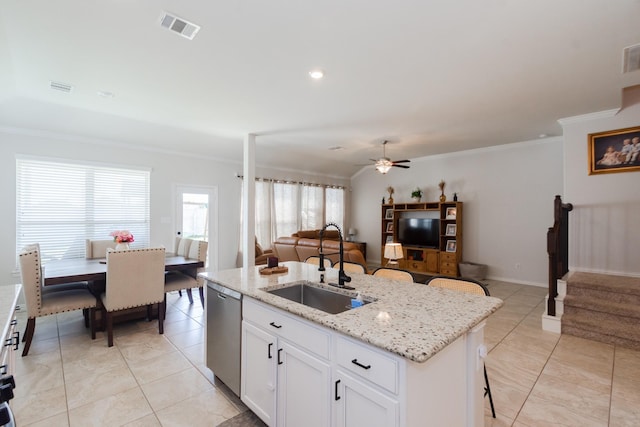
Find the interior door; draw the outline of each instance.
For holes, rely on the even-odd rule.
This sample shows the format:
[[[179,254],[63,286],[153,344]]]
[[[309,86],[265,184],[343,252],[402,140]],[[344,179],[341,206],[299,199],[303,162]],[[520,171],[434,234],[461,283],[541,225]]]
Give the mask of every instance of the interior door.
[[[217,187],[205,187],[176,185],[176,235],[185,238],[189,238],[197,240],[209,241],[207,261],[205,266],[213,270],[217,269]]]

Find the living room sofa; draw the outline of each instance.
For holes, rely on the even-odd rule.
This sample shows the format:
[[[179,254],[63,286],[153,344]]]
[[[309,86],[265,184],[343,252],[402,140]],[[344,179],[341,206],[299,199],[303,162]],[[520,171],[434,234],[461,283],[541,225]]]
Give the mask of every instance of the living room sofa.
[[[309,256],[318,256],[320,247],[320,238],[314,238],[298,237],[299,232],[289,237],[280,237],[274,242],[272,247],[275,254],[278,258],[280,262],[287,261],[297,261],[304,262]],[[366,267],[366,260],[356,244],[349,242],[343,242],[344,256],[344,261],[352,262],[361,264]],[[332,240],[330,236],[329,238],[323,238],[323,251],[327,258],[331,259],[332,263],[339,261],[339,240]],[[337,232],[334,238],[337,239]]]

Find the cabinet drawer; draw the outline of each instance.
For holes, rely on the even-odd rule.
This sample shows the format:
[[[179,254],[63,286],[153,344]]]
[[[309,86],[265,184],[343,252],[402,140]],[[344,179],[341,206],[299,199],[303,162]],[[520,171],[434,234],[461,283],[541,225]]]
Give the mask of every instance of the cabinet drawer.
[[[329,359],[330,353],[330,335],[328,332],[302,320],[297,319],[285,313],[248,298],[243,298],[243,318],[248,321],[265,330],[282,338],[286,339],[307,350],[325,359]]]
[[[339,336],[336,340],[336,362],[349,371],[395,394],[398,394],[398,389],[399,365],[397,360],[390,356],[382,353],[362,343],[357,343]]]
[[[458,265],[454,262],[441,262],[440,265],[441,269],[455,269],[457,266]]]
[[[426,272],[426,265],[424,262],[418,261],[406,261],[405,260],[403,269],[404,268],[409,270],[416,271]]]
[[[440,257],[441,262],[447,262],[456,263],[456,254],[454,253],[441,252]]]
[[[440,274],[448,276],[457,276],[457,271],[454,266],[454,268],[448,269],[450,268],[441,268],[440,273]]]

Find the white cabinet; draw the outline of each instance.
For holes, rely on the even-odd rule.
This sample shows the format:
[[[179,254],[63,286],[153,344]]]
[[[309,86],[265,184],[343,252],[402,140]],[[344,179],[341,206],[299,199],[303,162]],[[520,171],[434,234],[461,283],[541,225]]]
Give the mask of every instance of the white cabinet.
[[[288,342],[281,340],[279,344],[279,361],[277,379],[277,426],[296,427],[300,426],[311,427],[327,427],[331,425],[331,406],[330,396],[331,372],[329,364],[311,355]]]
[[[483,402],[482,361],[478,356],[478,347],[483,341],[483,323],[445,347],[424,363],[414,362],[249,298],[245,297],[243,301],[241,396],[243,402],[270,427],[363,427],[432,427],[470,427],[483,425]]]
[[[248,322],[243,322],[242,326],[241,399],[247,406],[267,424],[271,426],[275,426],[275,410],[276,370],[275,359],[277,339],[275,335],[270,334]]]
[[[335,352],[334,361],[336,366],[334,378],[336,391],[336,427],[375,426],[393,427],[399,425],[399,396],[400,392],[399,377],[399,358],[375,349],[363,343],[359,343],[338,335],[335,340]]]
[[[338,368],[335,375],[335,396],[336,408],[335,427],[355,427],[359,426],[376,427],[393,427],[399,425],[399,402],[385,393],[380,392],[364,381],[355,379],[343,370]]]
[[[331,368],[327,358],[330,348],[330,336],[328,332],[309,323],[246,298],[243,302],[243,333],[241,387],[241,400],[269,426],[288,427],[308,426],[313,427],[329,427],[331,423]]]

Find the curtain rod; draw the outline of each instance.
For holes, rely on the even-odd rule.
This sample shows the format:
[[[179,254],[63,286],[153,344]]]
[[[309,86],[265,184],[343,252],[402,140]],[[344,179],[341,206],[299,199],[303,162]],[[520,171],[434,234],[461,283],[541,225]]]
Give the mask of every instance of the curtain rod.
[[[301,181],[281,180],[277,179],[267,178],[256,177],[254,181],[271,182],[276,183],[291,184],[295,184],[308,186],[312,186],[330,188],[341,189],[345,189],[345,186],[333,185],[313,183]],[[237,174],[236,173],[236,177],[240,179],[244,179],[243,175]]]

